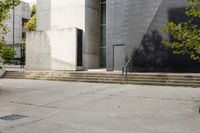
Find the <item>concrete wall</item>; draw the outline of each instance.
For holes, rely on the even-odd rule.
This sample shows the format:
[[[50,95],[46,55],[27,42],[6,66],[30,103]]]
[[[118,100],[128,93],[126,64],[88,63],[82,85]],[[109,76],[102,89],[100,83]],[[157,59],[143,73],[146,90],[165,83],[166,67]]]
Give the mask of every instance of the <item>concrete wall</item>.
[[[52,21],[50,16],[51,14],[50,10],[51,8],[51,4],[50,0],[37,0],[37,14],[36,12],[37,20],[37,30],[47,30],[51,29],[51,21]]]
[[[22,41],[22,29],[23,31],[22,22],[22,18],[24,18],[29,19],[31,14],[31,8],[29,4],[25,2],[22,2],[19,6],[15,7],[15,43],[21,43]],[[13,42],[13,11],[12,9],[9,13],[10,17],[9,19],[5,21],[5,24],[7,24],[9,31],[6,37],[6,40],[8,44],[12,44]]]
[[[184,10],[186,7],[186,0],[122,0],[107,0],[107,69],[112,71],[113,67],[113,44],[125,44],[125,60],[127,61],[132,58],[134,58],[133,66],[135,71],[150,71],[183,72],[195,72],[199,71],[200,64],[193,61],[185,57],[173,55],[171,50],[161,44],[162,40],[170,38],[165,37],[162,32],[162,28],[167,22],[172,21],[180,22],[184,17]]]
[[[15,42],[17,43],[21,43],[22,41],[22,5],[18,5],[20,6],[15,7]],[[6,40],[8,44],[12,44],[13,42],[13,10],[11,10],[9,14],[10,16],[11,17],[7,20],[6,21],[5,23],[7,24],[9,31],[6,37]]]
[[[100,64],[98,63],[100,63],[99,58],[100,60],[99,54],[100,56],[100,1],[98,0],[86,0],[85,17],[85,45],[83,53],[84,53],[84,57],[85,67],[88,68],[99,68]]]
[[[59,2],[56,0],[38,0],[37,3],[38,7],[37,18],[38,18],[37,23],[37,30],[43,30],[56,29],[60,29],[68,27],[76,27],[84,30],[85,28],[85,0],[59,0]]]
[[[76,48],[76,38],[77,34],[76,32],[76,28],[68,28],[70,29],[50,30],[45,31],[29,32],[28,31],[27,36],[26,45],[27,43],[26,50],[26,69],[37,70],[76,70]]]
[[[37,2],[38,6],[37,21],[37,30],[44,30],[59,29],[72,27],[76,27],[83,30],[84,34],[83,45],[83,61],[84,67],[85,69],[92,68],[99,68],[99,51],[100,37],[99,39],[100,33],[100,17],[100,4],[99,0],[59,0],[59,2],[56,0],[38,0]]]
[[[24,28],[22,22],[22,18],[26,19],[30,19],[31,13],[31,8],[29,4],[25,2],[22,2],[19,6],[15,7],[15,22],[14,27],[15,25],[15,32],[14,30],[15,36],[14,41],[15,43],[14,48],[16,52],[16,54],[15,58],[21,58],[21,47],[17,44],[21,44],[22,42],[22,32],[24,32]],[[13,11],[12,9],[9,13],[10,17],[9,19],[5,21],[5,23],[7,26],[9,30],[8,35],[7,33],[6,38],[7,44],[13,44]]]
[[[31,6],[34,4],[30,5],[29,3],[23,2],[22,2],[21,6],[22,4],[22,18],[29,19],[30,19],[31,13],[32,11]]]

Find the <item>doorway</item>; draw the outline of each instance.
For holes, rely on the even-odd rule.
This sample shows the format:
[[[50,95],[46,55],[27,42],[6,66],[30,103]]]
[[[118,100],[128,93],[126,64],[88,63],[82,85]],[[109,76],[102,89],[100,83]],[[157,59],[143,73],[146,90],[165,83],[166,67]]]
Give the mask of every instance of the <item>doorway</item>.
[[[77,67],[83,67],[83,31],[81,29],[77,29]]]
[[[121,70],[122,68],[125,64],[125,46],[122,44],[116,44],[118,45],[113,45],[113,69],[116,70]]]

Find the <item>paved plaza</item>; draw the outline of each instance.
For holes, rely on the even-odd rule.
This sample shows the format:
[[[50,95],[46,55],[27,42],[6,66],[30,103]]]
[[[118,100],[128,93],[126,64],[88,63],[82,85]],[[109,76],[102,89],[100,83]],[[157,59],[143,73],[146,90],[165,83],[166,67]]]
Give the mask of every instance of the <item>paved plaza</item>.
[[[20,119],[12,120],[6,120],[0,119],[0,133],[200,133],[200,116],[199,112],[200,102],[200,88],[168,87],[143,86],[125,85],[101,84],[75,83],[64,82],[46,81],[22,80],[0,79],[0,117],[12,115],[12,114],[25,116]]]

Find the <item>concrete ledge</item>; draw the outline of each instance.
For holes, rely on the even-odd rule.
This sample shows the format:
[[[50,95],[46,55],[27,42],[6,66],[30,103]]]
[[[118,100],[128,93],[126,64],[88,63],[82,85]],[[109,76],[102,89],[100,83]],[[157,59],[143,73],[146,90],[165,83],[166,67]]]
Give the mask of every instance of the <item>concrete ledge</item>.
[[[5,69],[0,69],[0,77],[1,79],[6,71]]]

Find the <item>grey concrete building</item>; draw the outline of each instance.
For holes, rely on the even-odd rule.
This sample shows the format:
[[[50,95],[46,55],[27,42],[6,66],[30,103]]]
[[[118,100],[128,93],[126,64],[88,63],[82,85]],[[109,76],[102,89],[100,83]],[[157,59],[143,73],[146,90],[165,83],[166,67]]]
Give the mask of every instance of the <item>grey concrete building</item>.
[[[5,21],[5,23],[7,26],[9,30],[9,31],[6,37],[7,44],[15,49],[17,54],[16,53],[16,58],[21,58],[21,48],[20,44],[24,41],[25,41],[26,33],[24,26],[25,22],[26,22],[30,19],[31,13],[31,8],[29,4],[30,3],[23,2],[22,0],[22,2],[19,6],[15,7],[14,12],[12,9],[9,13],[10,17],[9,19]],[[14,34],[13,32],[14,29]],[[14,13],[14,15],[12,14]]]
[[[38,10],[37,17],[38,17],[37,26],[37,32],[32,32],[28,33],[27,46],[27,69],[58,70],[69,70],[86,69],[105,68],[109,71],[114,70],[121,70],[125,63],[133,58],[133,63],[130,65],[129,70],[149,72],[199,72],[200,64],[186,57],[173,55],[171,50],[161,44],[162,40],[171,40],[162,34],[162,27],[169,21],[181,22],[186,18],[184,12],[187,5],[186,0],[61,0],[58,2],[55,0],[37,0]]]

